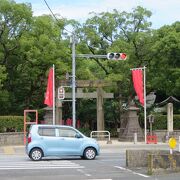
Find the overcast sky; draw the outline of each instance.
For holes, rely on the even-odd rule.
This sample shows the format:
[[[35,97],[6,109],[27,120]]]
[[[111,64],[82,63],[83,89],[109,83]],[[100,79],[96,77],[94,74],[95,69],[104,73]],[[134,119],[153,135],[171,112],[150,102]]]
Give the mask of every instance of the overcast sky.
[[[96,12],[104,12],[108,11],[110,12],[114,9],[116,9],[120,11],[124,11],[131,12],[133,7],[134,8],[139,5],[149,10],[153,13],[151,18],[150,20],[152,23],[152,27],[154,28],[158,28],[166,24],[170,25],[176,21],[180,21],[180,0],[46,0],[52,10],[54,14],[59,14],[64,17],[70,19],[75,19],[81,22],[88,18],[89,17],[88,13],[93,11]],[[50,14],[50,12],[45,3],[44,0],[15,0],[15,2],[19,3],[26,2],[31,3],[34,15],[36,16],[44,14]]]

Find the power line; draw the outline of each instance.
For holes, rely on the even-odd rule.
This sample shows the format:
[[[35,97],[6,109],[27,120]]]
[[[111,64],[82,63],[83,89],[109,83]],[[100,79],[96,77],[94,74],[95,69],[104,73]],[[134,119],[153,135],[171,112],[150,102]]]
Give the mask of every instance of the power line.
[[[76,60],[75,56],[76,58],[75,46],[76,42],[75,38],[75,34],[71,32],[65,28],[64,29],[68,32],[70,32],[72,36],[71,38],[72,42],[71,41],[72,45],[72,113],[73,123],[73,127],[76,127],[76,94],[75,96],[76,92],[75,94],[76,84],[76,78],[75,74],[76,70],[76,61],[74,60]],[[56,21],[60,22],[58,20],[51,9],[46,1],[47,0],[44,0],[45,3],[48,8],[52,14],[53,16],[56,20]]]
[[[58,23],[59,21],[51,9],[46,0],[43,0],[46,5],[53,16]],[[72,32],[68,30],[64,27],[64,31],[65,30],[70,33],[72,34]],[[65,18],[59,14],[61,18],[65,20]]]

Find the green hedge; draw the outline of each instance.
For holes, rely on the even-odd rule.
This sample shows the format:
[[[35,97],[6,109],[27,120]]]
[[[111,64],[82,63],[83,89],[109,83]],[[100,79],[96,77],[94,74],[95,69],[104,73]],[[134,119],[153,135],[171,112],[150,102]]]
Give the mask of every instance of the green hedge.
[[[89,137],[90,137],[91,130],[90,130],[87,128],[79,128],[78,130],[85,135]]]
[[[22,132],[24,127],[24,116],[0,116],[0,133],[7,132],[14,132],[12,131],[18,132]]]
[[[155,122],[153,124],[153,129],[156,130],[167,130],[167,115],[155,115]],[[173,129],[176,130],[180,130],[180,115],[174,115],[173,118]]]

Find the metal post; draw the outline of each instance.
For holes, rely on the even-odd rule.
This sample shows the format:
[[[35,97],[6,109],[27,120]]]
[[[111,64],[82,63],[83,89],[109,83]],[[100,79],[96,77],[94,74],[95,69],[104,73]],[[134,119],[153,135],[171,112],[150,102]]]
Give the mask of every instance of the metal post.
[[[72,115],[73,113],[73,127],[77,126],[76,125],[76,103],[75,105],[76,99],[75,95],[76,81],[75,79],[76,75],[75,77],[76,65],[75,59],[76,57],[79,58],[96,58],[107,59],[107,55],[101,55],[85,54],[76,54],[75,51],[76,38],[74,33],[73,32],[71,41],[72,43],[72,104],[73,110]]]
[[[150,136],[152,136],[152,122],[150,122]]]
[[[55,67],[53,63],[53,125],[55,125]]]
[[[73,126],[75,129],[76,125],[76,99],[75,95],[76,96],[75,92],[76,84],[76,78],[75,80],[76,76],[75,74],[76,70],[76,65],[75,56],[76,58],[75,49],[75,43],[76,43],[75,39],[75,35],[73,32],[72,37],[72,112]]]
[[[180,135],[179,137],[179,153],[180,151]]]
[[[144,76],[143,75],[144,79],[143,77],[144,89],[144,129],[145,143],[147,142],[147,119],[146,115],[147,117],[146,112],[146,67],[145,66],[142,68],[134,68],[129,70],[138,70],[136,69],[140,70],[144,70],[143,74]]]
[[[137,133],[134,133],[134,144],[137,144]]]
[[[147,141],[147,125],[146,112],[146,67],[144,66],[143,70],[144,68],[144,130],[145,140],[145,144]]]

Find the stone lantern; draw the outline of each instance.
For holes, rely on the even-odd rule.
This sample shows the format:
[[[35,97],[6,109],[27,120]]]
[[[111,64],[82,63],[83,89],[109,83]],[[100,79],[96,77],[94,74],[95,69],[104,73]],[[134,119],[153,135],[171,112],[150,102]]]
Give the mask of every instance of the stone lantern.
[[[121,127],[122,131],[120,129],[119,140],[122,141],[134,141],[134,138],[135,132],[137,137],[136,137],[138,141],[142,141],[143,139],[143,132],[139,124],[139,120],[138,122],[139,117],[137,113],[139,110],[140,109],[136,107],[134,102],[132,101],[129,105],[124,116],[123,123],[122,123],[124,127]]]

